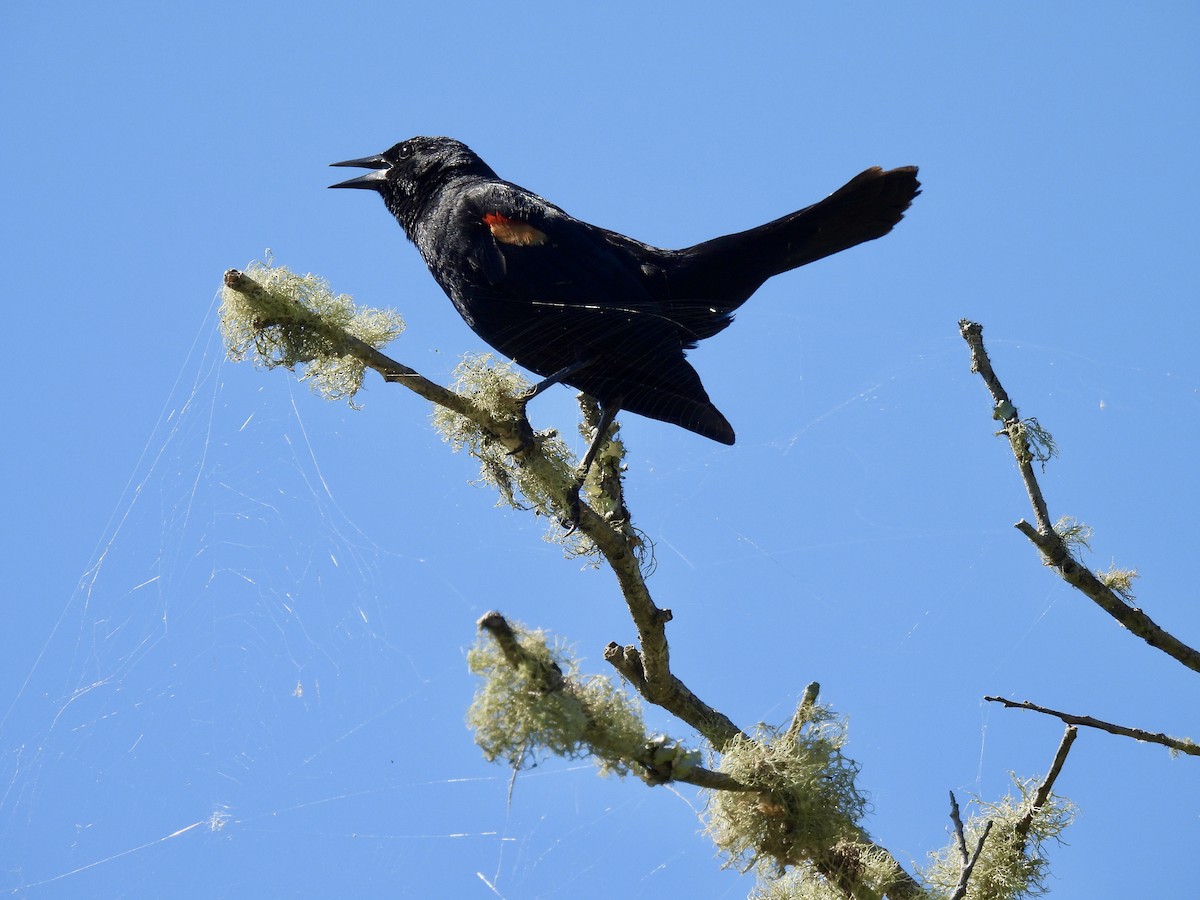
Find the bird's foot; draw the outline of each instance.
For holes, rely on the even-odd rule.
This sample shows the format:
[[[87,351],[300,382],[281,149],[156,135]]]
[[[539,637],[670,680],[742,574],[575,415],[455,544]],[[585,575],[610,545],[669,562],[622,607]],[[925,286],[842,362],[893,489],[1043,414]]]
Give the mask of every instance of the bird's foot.
[[[579,525],[580,515],[580,496],[581,484],[577,483],[568,491],[566,511],[559,523],[567,530],[564,537],[568,537],[576,531]]]
[[[516,422],[516,436],[519,442],[517,446],[510,449],[508,456],[522,456],[529,451],[535,448],[537,444],[537,437],[534,432],[526,414],[526,407],[529,397],[518,398]]]

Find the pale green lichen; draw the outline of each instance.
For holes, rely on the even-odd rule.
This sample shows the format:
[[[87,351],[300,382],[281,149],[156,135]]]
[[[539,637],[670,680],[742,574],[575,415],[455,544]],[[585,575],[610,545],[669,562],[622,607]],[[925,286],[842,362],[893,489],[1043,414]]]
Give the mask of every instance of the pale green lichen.
[[[512,449],[500,444],[471,419],[440,406],[433,410],[434,427],[456,452],[464,450],[481,462],[481,482],[497,488],[501,503],[519,509],[532,508],[542,515],[553,517],[553,496],[547,484],[517,458]],[[454,371],[453,389],[495,419],[516,419],[520,409],[520,398],[531,389],[530,383],[517,372],[512,363],[500,363],[489,354],[471,354],[464,357]],[[543,454],[566,475],[575,461],[565,445],[553,432],[532,436],[540,445]]]
[[[761,724],[752,737],[737,737],[723,749],[718,770],[759,790],[748,792],[716,792],[709,802],[707,831],[729,863],[745,871],[754,866],[780,868],[811,863],[827,868],[835,864],[832,847],[860,841],[863,836],[858,824],[868,804],[856,786],[857,764],[841,753],[846,739],[845,725],[823,705],[801,705],[802,726],[782,731]]]
[[[222,290],[220,324],[229,357],[237,362],[250,356],[256,364],[266,368],[304,369],[300,378],[325,399],[346,399],[354,406],[353,397],[362,387],[366,365],[346,350],[346,335],[378,349],[395,339],[404,329],[403,318],[395,311],[358,307],[348,294],[335,294],[326,280],[313,274],[299,275],[283,267],[254,262],[244,274],[258,286],[245,294],[225,285]]]
[[[1053,529],[1072,552],[1079,547],[1090,550],[1090,540],[1093,535],[1093,529],[1086,524],[1078,521],[1072,517],[1064,516],[1055,523]]]
[[[1040,425],[1037,419],[1032,417],[1006,423],[1006,431],[1015,454],[1021,464],[1039,462],[1044,472],[1047,461],[1058,455],[1058,447],[1050,432]]]
[[[515,666],[490,636],[483,633],[468,654],[469,671],[483,678],[466,717],[476,741],[489,761],[502,757],[516,769],[532,765],[548,754],[572,759],[591,757],[603,774],[629,774],[632,763],[643,753],[648,741],[638,704],[603,676],[582,677],[576,662],[561,646],[552,646],[544,633],[512,625],[524,660]]]
[[[1132,583],[1140,575],[1136,569],[1123,569],[1117,568],[1114,561],[1107,571],[1096,571],[1095,575],[1103,584],[1127,602],[1131,602],[1137,598],[1132,590]]]
[[[518,509],[531,509],[550,520],[546,540],[563,544],[569,556],[595,559],[598,554],[594,544],[579,530],[571,532],[560,524],[556,511],[554,487],[574,483],[576,461],[566,444],[552,430],[530,436],[539,446],[543,463],[535,466],[514,454],[513,449],[500,444],[470,419],[442,407],[436,407],[433,413],[434,427],[456,452],[464,450],[480,461],[480,482],[494,487],[499,493],[498,503]],[[531,389],[531,384],[518,373],[513,364],[500,362],[489,354],[466,355],[455,370],[453,389],[496,419],[517,418],[522,397]]]
[[[1054,530],[1072,554],[1078,558],[1078,549],[1091,550],[1090,541],[1094,533],[1091,527],[1070,517],[1062,517],[1054,524]],[[1114,561],[1107,570],[1097,570],[1093,573],[1099,581],[1127,602],[1131,602],[1136,598],[1132,588],[1133,581],[1140,575],[1136,569],[1126,569],[1118,568]]]
[[[823,874],[811,861],[805,861],[781,873],[761,873],[754,892],[750,894],[748,900],[846,900],[847,891],[830,879],[829,874],[837,876],[839,872],[827,870]],[[843,885],[852,885],[852,896],[861,900],[882,900],[896,881],[895,861],[882,849],[868,844],[849,842],[836,846],[829,855],[842,858],[849,866],[851,859],[853,872],[841,871]],[[911,884],[905,882],[905,897],[913,897]],[[921,896],[934,900],[931,894],[917,894]]]
[[[965,822],[964,833],[969,852],[973,853],[989,820],[993,823],[968,884],[967,900],[1015,900],[1045,894],[1049,867],[1045,842],[1058,839],[1074,817],[1074,806],[1064,798],[1051,794],[1043,806],[1034,810],[1026,833],[1022,834],[1021,824],[1029,812],[1037,789],[1036,780],[1021,780],[1014,777],[1014,783],[1020,796],[1007,795],[996,803],[974,801],[977,812]],[[961,857],[957,844],[953,842],[938,852],[931,854],[931,863],[922,874],[927,884],[941,896],[948,896],[958,882],[961,871]]]

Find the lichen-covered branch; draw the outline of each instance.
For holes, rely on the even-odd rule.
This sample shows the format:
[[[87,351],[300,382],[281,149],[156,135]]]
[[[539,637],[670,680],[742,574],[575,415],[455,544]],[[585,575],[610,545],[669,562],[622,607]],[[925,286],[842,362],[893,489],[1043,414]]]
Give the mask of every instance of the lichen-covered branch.
[[[319,354],[351,357],[381,375],[387,382],[403,385],[420,396],[464,418],[516,456],[519,462],[563,518],[574,511],[575,474],[557,454],[545,452],[541,442],[535,439],[521,403],[511,403],[506,415],[496,415],[490,406],[431,382],[413,369],[383,354],[379,349],[336,324],[323,319],[293,297],[271,288],[272,276],[290,276],[286,269],[261,267],[252,276],[235,270],[226,271],[223,284],[250,308],[241,329],[255,337],[270,329],[282,333],[278,340],[300,342],[305,348],[302,353],[283,353],[275,364],[309,363]],[[649,701],[676,715],[719,748],[741,732],[731,720],[703,702],[669,670],[669,649],[665,629],[672,612],[656,607],[647,588],[639,553],[641,540],[626,527],[627,518],[603,516],[588,504],[579,503],[577,529],[590,540],[614,572],[638,633],[642,676],[635,687]],[[319,340],[314,350],[314,333]]]
[[[253,327],[261,332],[271,328],[299,325],[302,331],[318,331],[327,344],[323,351],[331,355],[354,357],[363,365],[376,371],[388,382],[402,384],[425,399],[446,407],[462,415],[476,417],[478,413],[467,399],[425,378],[409,367],[390,358],[369,343],[355,336],[345,329],[313,315],[292,297],[281,295],[250,275],[231,268],[223,276],[224,286],[238,295],[258,316],[253,322]],[[480,425],[500,433],[507,430],[501,422],[483,421]],[[282,360],[282,365],[293,366],[292,361]],[[299,359],[307,364],[309,359]]]
[[[1045,892],[1045,882],[1049,872],[1045,849],[1047,841],[1057,838],[1073,819],[1074,808],[1067,800],[1053,793],[1052,788],[1065,760],[1071,741],[1069,734],[1060,745],[1049,773],[1035,785],[1037,779],[1013,779],[1020,796],[1007,795],[998,802],[972,801],[980,809],[964,824],[957,812],[957,804],[952,795],[952,816],[956,832],[949,845],[932,856],[932,863],[922,872],[928,884],[946,893],[933,896],[1004,898],[1035,896]],[[972,842],[976,848],[972,854],[967,852]]]
[[[488,613],[478,624],[485,635],[469,654],[469,665],[484,681],[468,716],[487,758],[504,758],[519,768],[540,750],[568,757],[591,756],[604,772],[635,772],[649,783],[684,782],[714,791],[717,798],[730,798],[728,819],[714,826],[728,855],[760,866],[775,863],[793,868],[788,877],[816,878],[823,888],[847,896],[916,900],[930,895],[888,852],[870,840],[859,822],[865,804],[855,785],[856,764],[841,755],[841,726],[816,701],[818,685],[807,688],[788,729],[744,733],[732,720],[703,701],[672,673],[666,627],[673,613],[656,605],[646,584],[648,543],[632,526],[621,488],[623,450],[614,425],[579,501],[579,479],[566,446],[551,433],[533,433],[516,373],[473,360],[460,367],[460,390],[442,388],[380,350],[403,326],[396,314],[358,309],[345,295],[334,296],[322,280],[261,266],[250,275],[233,270],[225,274],[226,300],[221,317],[231,355],[238,359],[254,350],[261,365],[304,366],[303,377],[327,397],[353,398],[366,368],[438,405],[437,425],[454,447],[469,449],[509,502],[534,507],[540,514],[570,520],[588,545],[613,571],[637,633],[635,645],[609,644],[604,657],[642,698],[673,714],[706,738],[721,758],[712,769],[699,765],[699,752],[667,737],[646,735],[638,707],[610,678],[580,676],[569,656],[539,633],[513,627],[499,613]],[[584,401],[585,426],[595,430],[595,411]],[[1014,449],[1027,432],[1013,432]],[[1024,455],[1039,457],[1026,440]]]
[[[1061,536],[1054,530],[1044,534],[1022,519],[1015,526],[1038,547],[1047,563],[1058,571],[1062,578],[1090,599],[1133,634],[1175,659],[1193,671],[1200,672],[1200,652],[1181,641],[1154,622],[1144,611],[1130,603],[1102,581],[1090,570],[1073,557]]]
[[[467,717],[487,758],[504,757],[518,769],[539,751],[570,757],[588,756],[596,760],[603,771],[624,774],[634,772],[651,785],[682,782],[709,789],[738,792],[759,790],[725,773],[701,767],[700,754],[664,736],[647,736],[637,705],[602,677],[585,678],[575,671],[572,660],[550,644],[544,634],[511,625],[498,611],[485,614],[476,624],[491,640],[476,645],[467,656],[471,670],[484,677]]]

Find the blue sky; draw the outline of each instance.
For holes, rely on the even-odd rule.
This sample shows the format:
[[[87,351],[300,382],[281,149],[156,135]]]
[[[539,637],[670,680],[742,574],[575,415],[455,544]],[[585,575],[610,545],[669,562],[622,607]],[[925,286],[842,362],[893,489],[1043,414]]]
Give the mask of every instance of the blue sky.
[[[982,703],[993,693],[1195,738],[1197,678],[1129,636],[1055,579],[1012,525],[1029,507],[955,324],[964,315],[982,322],[994,363],[1019,407],[1051,429],[1062,450],[1042,479],[1053,516],[1073,515],[1096,528],[1090,565],[1138,567],[1138,604],[1185,641],[1200,641],[1193,572],[1200,371],[1195,345],[1200,60],[1196,6],[775,4],[743,10],[673,2],[565,10],[561,4],[393,4],[329,13],[255,1],[170,10],[136,4],[21,6],[0,13],[9,373],[4,574],[9,614],[0,651],[0,890],[15,896],[745,897],[751,881],[720,869],[700,828],[696,794],[597,778],[589,766],[550,760],[517,779],[482,760],[462,722],[474,686],[463,661],[476,618],[491,607],[574,642],[589,671],[603,672],[602,646],[634,637],[610,575],[563,559],[534,519],[503,509],[430,429],[424,403],[373,379],[358,411],[321,401],[289,377],[223,361],[213,303],[223,270],[263,257],[324,276],[364,304],[400,308],[409,325],[391,355],[444,382],[462,352],[481,350],[380,203],[364,193],[330,192],[328,162],[375,153],[412,134],[449,134],[468,142],[499,172],[590,221],[666,247],[760,224],[820,198],[869,165],[920,164],[925,192],[889,237],[769,282],[725,331],[690,356],[739,437],[731,449],[655,422],[627,417],[628,491],[637,524],[656,542],[655,598],[676,613],[669,631],[677,674],[741,725],[784,721],[809,680],[848,718],[876,839],[907,861],[945,843],[947,790],[996,798],[1015,773],[1043,773],[1061,736],[1058,723]],[[1052,863],[1054,897],[1175,896],[1200,833],[1196,763],[1104,734],[1083,733],[1058,785],[1081,809]],[[576,411],[565,388],[535,401],[533,423],[573,435]],[[689,733],[651,711],[651,726],[688,739]]]

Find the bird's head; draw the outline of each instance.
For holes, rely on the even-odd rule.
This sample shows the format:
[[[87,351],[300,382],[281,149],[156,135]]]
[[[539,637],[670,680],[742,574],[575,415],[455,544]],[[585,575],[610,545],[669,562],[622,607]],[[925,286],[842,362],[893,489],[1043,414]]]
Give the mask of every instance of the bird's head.
[[[369,173],[329,186],[333,188],[358,188],[375,190],[382,196],[387,206],[411,235],[413,226],[423,208],[434,198],[439,190],[453,178],[471,175],[494,178],[495,174],[473,151],[460,141],[445,137],[415,137],[400,143],[377,155],[334,163],[333,166],[372,169]]]

